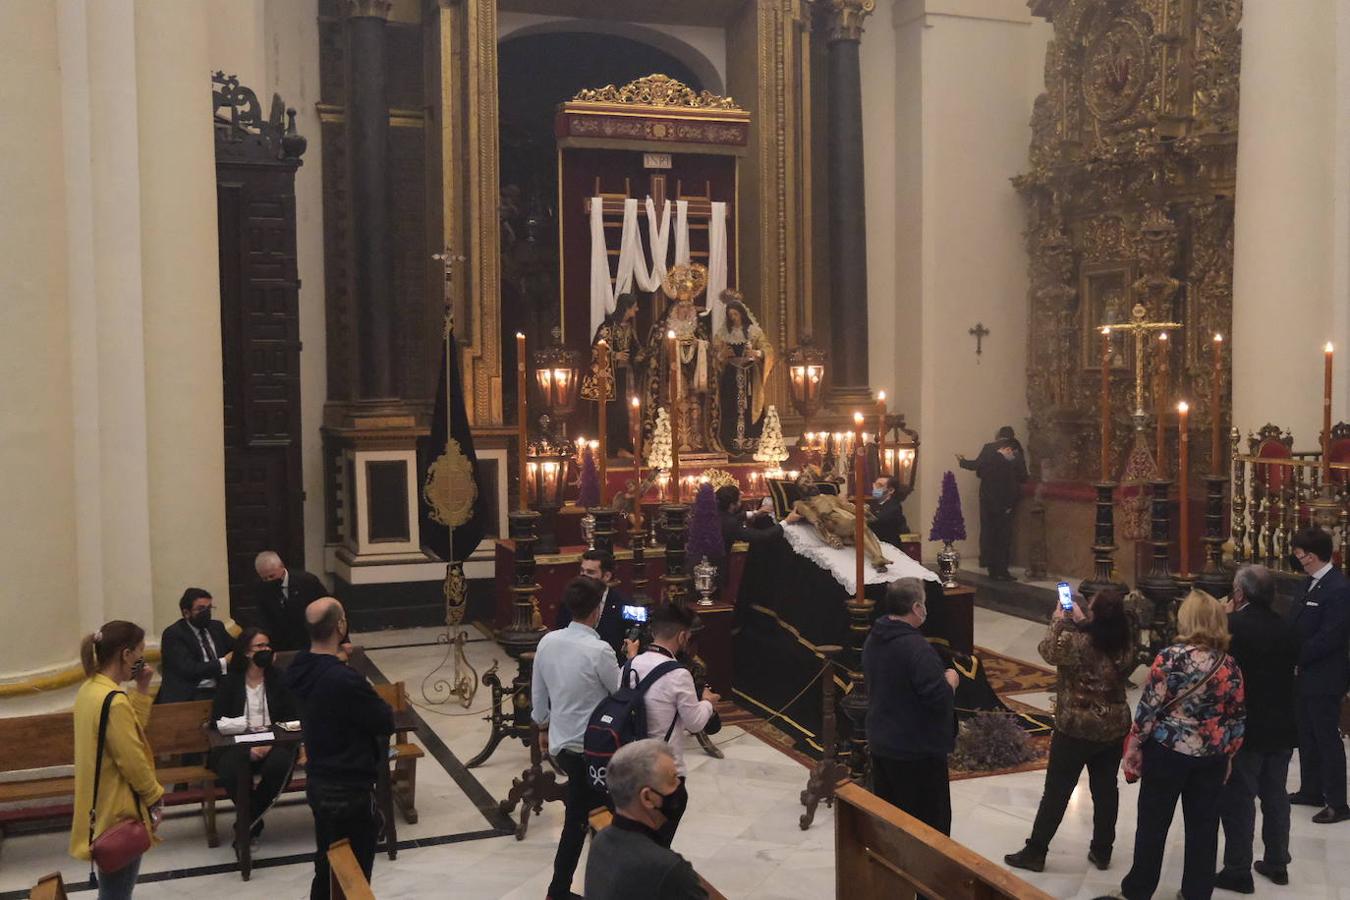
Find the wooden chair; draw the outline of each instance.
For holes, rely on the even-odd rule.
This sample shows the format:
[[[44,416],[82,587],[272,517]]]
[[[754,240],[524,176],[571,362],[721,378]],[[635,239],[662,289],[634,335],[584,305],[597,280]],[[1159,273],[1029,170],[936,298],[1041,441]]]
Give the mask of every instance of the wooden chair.
[[[330,895],[333,900],[374,900],[374,895],[369,884],[352,851],[348,839],[344,838],[333,843],[327,853],[330,872]]]
[[[67,896],[61,874],[57,872],[42,877],[30,893],[30,900],[66,900]]]

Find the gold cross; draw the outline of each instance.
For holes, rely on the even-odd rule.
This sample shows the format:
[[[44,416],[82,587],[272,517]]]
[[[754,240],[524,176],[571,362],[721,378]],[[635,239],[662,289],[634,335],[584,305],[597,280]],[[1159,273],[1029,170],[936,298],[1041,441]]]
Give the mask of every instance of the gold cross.
[[[1124,332],[1133,334],[1135,341],[1135,408],[1134,415],[1141,418],[1145,415],[1143,407],[1145,339],[1150,332],[1179,329],[1183,327],[1181,323],[1171,322],[1145,322],[1146,310],[1142,304],[1136,304],[1132,310],[1130,323],[1104,325],[1101,329],[1101,334]],[[1109,376],[1109,372],[1104,367],[1103,374],[1104,378]]]

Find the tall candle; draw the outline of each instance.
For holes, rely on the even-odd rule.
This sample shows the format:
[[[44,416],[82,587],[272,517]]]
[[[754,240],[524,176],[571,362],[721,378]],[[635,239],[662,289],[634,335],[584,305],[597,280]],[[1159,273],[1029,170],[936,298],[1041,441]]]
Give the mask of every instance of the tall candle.
[[[520,511],[528,511],[528,494],[526,484],[527,460],[528,422],[527,400],[528,396],[526,369],[526,356],[525,335],[517,331],[516,336],[517,366],[518,422],[518,461],[520,482],[518,507]]]
[[[635,495],[633,499],[633,533],[640,535],[637,539],[641,541],[640,534],[642,530],[642,502],[644,493],[642,489],[642,433],[639,396],[635,395],[630,398],[630,429],[634,451],[635,483]]]
[[[878,392],[877,398],[879,422],[877,431],[879,471],[882,474],[887,474],[885,448],[887,407],[886,402],[886,394],[884,390]]]
[[[671,457],[672,461],[671,472],[671,484],[675,493],[674,502],[681,503],[679,467],[680,429],[679,401],[680,385],[680,369],[678,355],[678,347],[674,330],[667,330],[672,368],[671,411],[671,430],[672,436]]]
[[[1187,425],[1189,406],[1183,401],[1177,404],[1179,439],[1179,460],[1178,464],[1180,521],[1179,528],[1179,573],[1182,578],[1186,577],[1189,571],[1189,514],[1188,469],[1189,445]]]
[[[1323,485],[1329,484],[1329,447],[1331,424],[1332,389],[1333,379],[1333,344],[1329,342],[1325,344],[1323,414],[1321,444],[1322,455],[1321,480]]]
[[[1102,339],[1102,351],[1100,371],[1101,375],[1101,397],[1100,404],[1101,426],[1101,448],[1100,473],[1102,482],[1109,482],[1111,478],[1111,419],[1110,396],[1111,342],[1111,330],[1108,326],[1101,329]]]
[[[599,502],[601,508],[606,507],[607,489],[607,461],[608,457],[607,434],[607,412],[609,393],[613,388],[609,374],[609,350],[607,341],[601,339],[596,347],[598,373],[597,382],[597,394],[599,398],[598,411],[598,429],[599,433],[598,452]]]
[[[1156,445],[1155,456],[1159,477],[1164,477],[1168,467],[1165,462],[1166,443],[1165,428],[1165,408],[1169,386],[1169,348],[1167,332],[1161,332],[1158,339],[1158,358],[1157,391],[1154,404],[1156,412]]]
[[[864,603],[865,583],[864,560],[865,498],[863,480],[865,465],[865,449],[860,438],[863,416],[861,412],[854,412],[854,433],[855,437],[853,459],[855,491],[855,513],[856,603],[860,604]]]
[[[1221,476],[1225,470],[1226,463],[1222,449],[1222,409],[1221,405],[1223,396],[1222,383],[1222,361],[1223,335],[1216,332],[1212,342],[1213,360],[1211,410],[1211,471],[1214,476]]]

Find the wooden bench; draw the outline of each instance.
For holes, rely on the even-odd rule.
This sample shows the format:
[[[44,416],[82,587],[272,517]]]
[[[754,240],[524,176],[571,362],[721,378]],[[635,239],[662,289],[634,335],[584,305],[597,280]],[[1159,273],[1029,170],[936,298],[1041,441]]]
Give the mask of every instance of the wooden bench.
[[[368,882],[351,849],[349,839],[343,838],[333,843],[327,852],[330,874],[330,897],[334,900],[374,900],[374,895]]]
[[[393,737],[393,766],[390,776],[390,788],[395,804],[407,823],[414,824],[419,820],[415,804],[416,792],[416,761],[424,756],[425,752],[420,746],[409,741],[409,728],[399,727]],[[399,682],[374,685],[377,692],[393,709],[397,720],[402,719],[405,723],[412,707],[407,695],[405,683]]]

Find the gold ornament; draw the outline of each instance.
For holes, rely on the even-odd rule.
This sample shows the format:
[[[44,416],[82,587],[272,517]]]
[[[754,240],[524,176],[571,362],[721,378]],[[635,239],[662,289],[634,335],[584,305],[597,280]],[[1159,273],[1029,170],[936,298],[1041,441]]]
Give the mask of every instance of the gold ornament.
[[[434,460],[428,470],[423,491],[430,510],[430,517],[434,522],[452,528],[456,527],[468,521],[477,497],[477,485],[473,475],[473,468],[456,440],[447,437],[445,452]]]
[[[675,79],[662,74],[653,74],[635,80],[621,87],[612,84],[596,89],[585,89],[574,96],[573,101],[703,109],[741,110],[734,99],[713,94],[707,91],[697,92]]]
[[[667,297],[680,301],[692,301],[702,294],[706,288],[708,277],[707,267],[694,263],[686,265],[678,265],[667,271],[662,283],[662,288]]]

